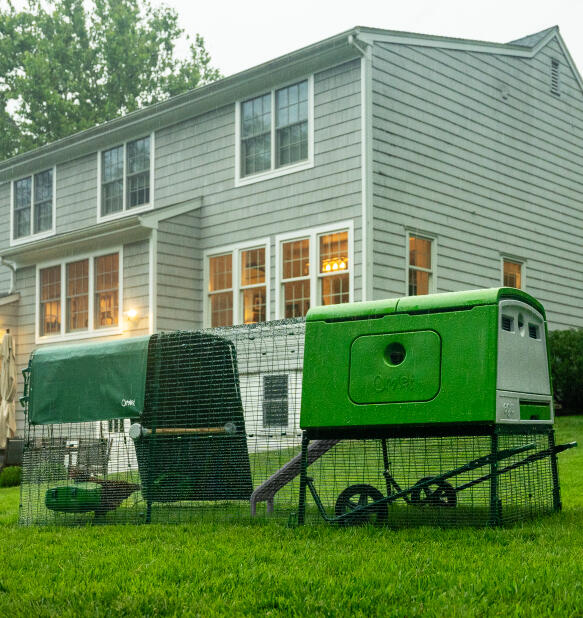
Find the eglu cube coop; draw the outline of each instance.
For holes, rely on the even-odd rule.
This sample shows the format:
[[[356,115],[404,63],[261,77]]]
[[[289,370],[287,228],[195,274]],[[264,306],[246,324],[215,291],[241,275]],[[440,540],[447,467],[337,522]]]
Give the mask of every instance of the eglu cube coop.
[[[314,308],[304,320],[291,320],[194,332],[174,332],[112,342],[41,348],[32,354],[27,373],[27,424],[20,519],[22,523],[145,522],[230,519],[267,515],[294,522],[326,521],[338,524],[500,524],[561,508],[556,453],[573,445],[555,446],[544,310],[536,300],[522,292],[505,288]]]

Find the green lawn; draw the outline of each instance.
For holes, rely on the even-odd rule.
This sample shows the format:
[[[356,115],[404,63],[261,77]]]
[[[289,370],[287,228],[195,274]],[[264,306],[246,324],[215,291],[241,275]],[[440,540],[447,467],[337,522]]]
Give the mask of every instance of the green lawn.
[[[278,522],[247,524],[211,524],[128,526],[94,526],[71,528],[17,527],[18,489],[0,489],[0,616],[225,614],[276,615],[503,616],[583,616],[583,416],[558,419],[558,442],[577,440],[582,446],[559,455],[564,512],[512,528],[444,529],[424,527],[395,531],[370,527],[343,529],[319,526],[290,529]]]

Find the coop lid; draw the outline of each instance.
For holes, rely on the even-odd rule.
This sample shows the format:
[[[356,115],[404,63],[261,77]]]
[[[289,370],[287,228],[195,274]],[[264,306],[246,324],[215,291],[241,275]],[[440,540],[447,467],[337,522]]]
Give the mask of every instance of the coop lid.
[[[29,421],[33,424],[65,423],[95,421],[138,416],[143,412],[149,336],[105,342],[43,347],[34,351],[31,357],[29,402],[28,407]]]
[[[515,299],[529,304],[545,316],[544,308],[537,300],[528,294],[518,289],[502,287],[455,292],[404,297],[392,299],[315,307],[309,310],[306,318],[307,322],[316,321],[339,321],[380,317],[391,314],[402,313],[427,313],[470,308],[476,306],[497,304],[501,299]]]

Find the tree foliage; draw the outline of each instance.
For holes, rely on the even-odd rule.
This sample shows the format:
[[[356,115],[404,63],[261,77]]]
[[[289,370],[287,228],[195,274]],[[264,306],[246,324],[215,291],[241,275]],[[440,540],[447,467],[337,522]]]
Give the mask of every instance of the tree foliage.
[[[217,79],[221,74],[213,68],[202,37],[197,34],[190,44],[188,57],[180,59],[175,56],[175,45],[183,34],[176,11],[168,7],[153,8],[147,0],[54,0],[28,0],[25,8],[18,11],[10,0],[0,9],[0,160],[90,127]]]

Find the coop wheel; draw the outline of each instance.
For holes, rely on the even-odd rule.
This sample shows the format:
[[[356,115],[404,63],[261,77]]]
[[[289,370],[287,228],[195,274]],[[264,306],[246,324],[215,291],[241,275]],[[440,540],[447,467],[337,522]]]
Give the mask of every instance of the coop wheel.
[[[335,507],[335,514],[338,516],[355,511],[357,508],[366,506],[380,500],[384,497],[382,493],[373,486],[366,484],[357,484],[348,487],[340,493],[337,499]],[[362,525],[367,523],[378,524],[384,524],[387,520],[388,512],[386,504],[379,504],[374,507],[361,512],[357,512],[344,518],[339,522],[349,525]]]
[[[416,486],[411,492],[411,503],[422,506],[424,505],[450,507],[455,507],[457,503],[457,496],[454,487],[449,483],[443,480],[440,480],[421,488]],[[424,477],[418,481],[417,485],[430,479],[433,477]]]

